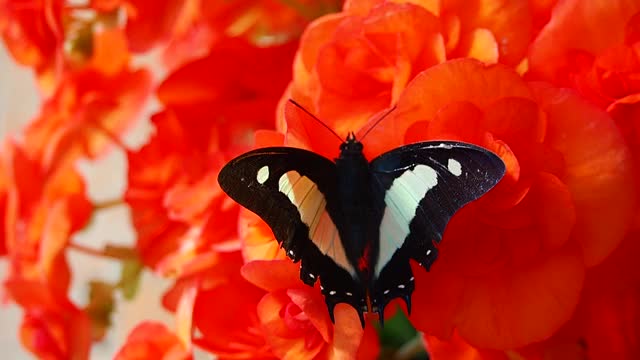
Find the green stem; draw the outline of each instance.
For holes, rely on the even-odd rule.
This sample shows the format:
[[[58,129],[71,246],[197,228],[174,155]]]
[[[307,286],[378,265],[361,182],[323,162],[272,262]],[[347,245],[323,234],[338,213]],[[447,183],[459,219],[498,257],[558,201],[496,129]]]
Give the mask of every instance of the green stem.
[[[137,252],[135,249],[127,247],[110,245],[106,245],[103,249],[95,249],[87,246],[72,242],[71,241],[67,247],[84,254],[93,256],[107,258],[124,261],[129,260],[133,260],[137,258]]]
[[[121,199],[113,199],[105,201],[96,203],[93,204],[94,208],[94,210],[98,211],[99,210],[103,210],[118,206],[125,204],[125,202]]]
[[[425,351],[422,334],[418,333],[415,337],[406,343],[401,347],[397,350],[393,356],[393,360],[409,360],[414,358],[418,354]]]

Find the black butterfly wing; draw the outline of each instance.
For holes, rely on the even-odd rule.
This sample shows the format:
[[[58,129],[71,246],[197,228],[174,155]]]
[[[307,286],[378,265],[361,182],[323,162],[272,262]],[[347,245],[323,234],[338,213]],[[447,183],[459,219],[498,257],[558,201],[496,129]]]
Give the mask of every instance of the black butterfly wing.
[[[303,282],[311,286],[320,278],[322,291],[333,321],[333,307],[340,302],[350,303],[358,312],[363,322],[362,309],[366,307],[365,295],[353,265],[346,256],[335,221],[340,219],[340,209],[335,198],[337,181],[335,163],[319,155],[305,150],[285,147],[275,147],[255,150],[244,154],[230,161],[221,171],[218,177],[218,181],[223,190],[233,199],[262,218],[271,228],[277,240],[294,262],[302,261],[300,276]]]
[[[370,290],[374,309],[380,313],[391,299],[398,297],[404,298],[410,310],[410,296],[414,288],[414,281],[408,258],[416,259],[427,271],[437,256],[436,244],[442,239],[442,235],[449,220],[462,206],[478,198],[495,186],[504,175],[505,165],[498,156],[487,150],[471,144],[448,141],[418,143],[397,148],[378,157],[370,163],[374,200],[380,210],[380,222],[376,255],[372,261],[374,274]]]

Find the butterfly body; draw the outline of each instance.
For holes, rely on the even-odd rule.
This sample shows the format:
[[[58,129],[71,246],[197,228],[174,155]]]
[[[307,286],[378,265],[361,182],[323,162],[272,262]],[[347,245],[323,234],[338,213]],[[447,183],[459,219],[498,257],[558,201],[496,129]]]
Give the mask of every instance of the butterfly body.
[[[403,298],[409,311],[415,282],[408,259],[414,259],[427,271],[437,256],[436,244],[441,240],[447,222],[460,207],[482,195],[497,183],[504,174],[504,164],[495,154],[474,145],[451,141],[425,142],[399,147],[368,162],[363,153],[363,145],[351,133],[340,147],[340,156],[333,161],[306,150],[284,147],[257,149],[233,159],[221,170],[218,180],[223,190],[239,203],[260,216],[272,229],[277,240],[294,262],[301,262],[300,276],[303,283],[313,286],[319,279],[331,319],[336,303],[347,303],[356,309],[364,325],[364,311],[377,312],[382,322],[385,306],[394,298]]]

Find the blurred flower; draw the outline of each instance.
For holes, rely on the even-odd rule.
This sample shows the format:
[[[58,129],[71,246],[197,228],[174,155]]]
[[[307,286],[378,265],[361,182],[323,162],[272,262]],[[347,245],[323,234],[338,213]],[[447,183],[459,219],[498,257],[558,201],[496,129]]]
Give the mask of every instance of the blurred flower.
[[[158,96],[166,109],[152,118],[157,130],[148,144],[138,151],[129,152],[129,183],[125,198],[132,209],[134,227],[138,233],[137,246],[146,264],[164,273],[179,277],[186,268],[206,268],[207,261],[214,261],[215,251],[238,250],[235,223],[239,207],[224,195],[217,183],[217,173],[227,160],[250,147],[255,129],[273,127],[276,102],[289,76],[288,64],[292,55],[293,46],[287,45],[262,49],[254,47],[243,41],[228,40],[207,57],[188,64],[174,72],[158,89]]]
[[[72,163],[80,157],[96,158],[111,146],[119,144],[119,136],[131,126],[142,108],[150,92],[151,80],[150,74],[144,70],[132,71],[124,69],[114,74],[110,75],[90,70],[70,74],[62,80],[51,97],[43,104],[40,114],[24,129],[25,149],[30,156],[42,159],[44,166],[53,167],[65,162]]]
[[[63,33],[62,14],[64,1],[60,0],[42,1],[38,2],[28,1],[2,0],[0,4],[0,30],[8,50],[18,63],[31,67],[42,77],[52,76],[61,62],[61,55],[60,50],[63,45]]]
[[[192,359],[191,355],[185,348],[176,335],[171,332],[165,325],[153,322],[143,322],[134,328],[128,336],[127,341],[115,356],[114,359],[119,360],[157,359],[172,360],[181,360]]]
[[[4,227],[7,255],[10,261],[10,277],[17,276],[36,281],[41,281],[58,294],[66,294],[69,282],[67,265],[64,259],[64,250],[72,235],[86,224],[92,212],[92,206],[86,198],[84,182],[76,171],[69,166],[50,169],[43,167],[41,162],[29,157],[21,146],[9,141],[3,149],[1,166],[8,178],[5,210]]]
[[[8,140],[1,152],[0,172],[6,176],[6,187],[2,189],[6,202],[2,204],[4,215],[3,231],[9,268],[4,284],[6,295],[24,309],[21,337],[24,346],[38,356],[50,356],[57,359],[64,359],[72,357],[86,358],[91,340],[90,324],[87,316],[67,299],[67,294],[71,276],[64,252],[72,235],[86,224],[92,212],[92,207],[86,198],[84,182],[72,167],[45,168],[39,160],[29,157],[25,150],[17,143]]]
[[[50,292],[42,283],[27,281],[11,280],[5,283],[5,287],[12,292],[13,300],[24,309],[24,313],[20,331],[20,339],[24,347],[37,357],[43,359],[88,359],[92,337],[90,320],[85,312],[79,309],[66,299],[58,297]]]
[[[11,54],[17,62],[33,68],[36,73],[40,89],[46,95],[51,94],[58,86],[59,82],[64,81],[67,74],[86,69],[112,76],[126,66],[130,56],[126,36],[120,27],[117,12],[100,12],[89,6],[76,6],[61,0],[39,1],[11,0],[1,0],[0,5],[0,31]]]

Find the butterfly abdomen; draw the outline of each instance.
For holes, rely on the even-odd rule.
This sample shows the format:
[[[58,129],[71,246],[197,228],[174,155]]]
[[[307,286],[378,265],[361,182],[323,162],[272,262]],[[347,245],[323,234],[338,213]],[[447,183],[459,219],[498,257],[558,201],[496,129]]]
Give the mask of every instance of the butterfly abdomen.
[[[348,258],[357,270],[361,279],[366,283],[370,278],[370,257],[372,253],[372,241],[375,237],[377,232],[374,225],[374,200],[371,194],[371,175],[368,162],[362,153],[362,145],[356,141],[347,141],[341,149],[340,157],[336,160],[338,201],[341,212],[341,220],[338,229]]]

